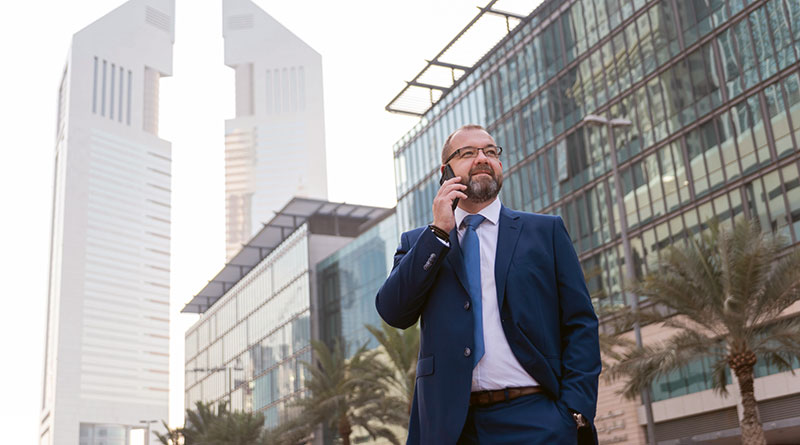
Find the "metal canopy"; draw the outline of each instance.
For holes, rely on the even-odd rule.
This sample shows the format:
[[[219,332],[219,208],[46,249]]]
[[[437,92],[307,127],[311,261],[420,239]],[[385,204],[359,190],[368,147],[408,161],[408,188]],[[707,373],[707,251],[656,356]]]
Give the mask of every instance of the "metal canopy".
[[[484,7],[478,7],[478,14],[432,59],[427,61],[426,65],[391,101],[385,108],[388,112],[422,116],[459,82],[466,75],[473,71],[478,62],[508,34],[530,15],[542,1],[538,0],[492,0]]]
[[[390,213],[391,209],[303,198],[293,198],[284,208],[277,212],[270,222],[265,224],[222,269],[214,278],[205,285],[180,312],[185,313],[204,313],[229,290],[285,240],[298,228],[312,217],[325,216],[354,220],[365,220],[362,226],[367,226]]]

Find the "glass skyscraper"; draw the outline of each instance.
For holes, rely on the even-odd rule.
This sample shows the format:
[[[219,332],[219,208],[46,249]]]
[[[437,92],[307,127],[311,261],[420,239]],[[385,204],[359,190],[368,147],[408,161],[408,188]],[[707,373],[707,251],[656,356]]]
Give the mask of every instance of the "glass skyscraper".
[[[428,224],[432,220],[431,203],[438,189],[441,148],[447,136],[463,124],[483,124],[503,148],[504,182],[500,199],[509,208],[563,216],[585,271],[596,308],[630,305],[623,288],[628,266],[637,277],[649,272],[661,248],[700,232],[714,215],[724,223],[742,215],[759,220],[763,228],[782,234],[793,245],[800,241],[800,76],[797,62],[800,55],[800,2],[793,0],[576,0],[544,2],[528,16],[508,15],[508,34],[476,63],[466,66],[447,59],[447,47],[426,69],[450,67],[453,80],[434,84],[416,79],[408,85],[430,90],[430,101],[423,106],[401,108],[408,86],[386,109],[420,115],[420,122],[394,146],[399,231]],[[697,363],[654,386],[656,441],[736,435],[736,399],[713,398],[707,384],[709,372],[704,363]],[[601,388],[597,426],[605,443],[638,443],[643,441],[641,405],[620,400],[609,384]],[[759,370],[761,419],[764,424],[800,421],[797,415],[779,407],[800,405],[800,380],[788,372]],[[649,326],[642,331],[646,340],[664,334]],[[767,427],[767,437],[789,431],[775,426]],[[630,253],[626,256],[622,238],[630,239]]]

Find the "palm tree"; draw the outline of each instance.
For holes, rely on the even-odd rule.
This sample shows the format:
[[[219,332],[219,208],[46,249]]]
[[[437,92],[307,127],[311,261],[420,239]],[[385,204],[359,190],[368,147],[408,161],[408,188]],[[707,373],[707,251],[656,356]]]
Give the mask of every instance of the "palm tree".
[[[355,425],[367,431],[373,439],[382,437],[394,444],[399,445],[399,441],[391,430],[385,427],[385,413],[374,407],[380,407],[382,399],[387,396],[380,382],[386,369],[374,365],[375,351],[369,351],[363,346],[348,360],[342,345],[337,342],[332,350],[321,341],[311,340],[315,358],[315,364],[303,362],[310,374],[310,378],[306,382],[306,386],[310,393],[308,397],[300,399],[293,405],[301,410],[299,417],[282,428],[278,443],[295,443],[300,438],[307,437],[319,423],[326,425],[338,433],[343,445],[350,445],[350,437]]]
[[[166,445],[180,445],[186,442],[182,441],[183,437],[183,428],[178,427],[174,429],[169,428],[168,424],[162,420],[163,427],[165,428],[166,432],[164,435],[156,431],[154,433],[161,444]]]
[[[250,445],[255,443],[261,438],[264,428],[264,415],[261,413],[235,411],[224,413],[213,422],[205,435],[205,443],[219,445]]]
[[[625,321],[628,317],[626,306],[606,305],[598,303],[607,298],[606,288],[602,287],[590,294],[590,299],[594,302],[596,315],[603,322],[601,326],[603,328],[599,333],[599,344],[602,360],[602,369],[608,369],[611,365],[610,360],[618,361],[622,357],[620,351],[628,349],[633,346],[634,342],[619,335],[630,328]],[[597,264],[589,268],[582,265],[584,276],[587,286],[594,280],[601,278],[603,269]]]
[[[182,430],[185,445],[190,445],[201,444],[207,442],[207,436],[218,420],[227,415],[227,406],[224,404],[218,404],[216,412],[212,403],[206,404],[198,400],[195,404],[195,410],[186,409],[184,428]]]
[[[400,415],[399,426],[406,426],[411,411],[415,386],[416,369],[419,347],[420,333],[417,326],[404,330],[395,329],[382,321],[382,330],[369,324],[365,326],[368,330],[383,347],[389,358],[391,366],[383,381],[389,394],[402,394],[402,399],[398,402],[404,405],[405,412]],[[394,395],[393,399],[398,398]]]
[[[163,420],[162,423],[166,430],[165,434],[154,432],[159,442],[165,445],[196,445],[210,443],[208,437],[209,433],[213,430],[218,423],[228,415],[225,404],[220,404],[215,412],[213,404],[206,404],[198,400],[195,404],[195,409],[186,409],[184,427],[179,427],[171,430]]]
[[[601,307],[596,309],[597,317],[603,321],[603,330],[598,333],[599,347],[601,352],[602,364],[602,369],[607,370],[613,367],[614,364],[623,358],[625,351],[629,351],[635,346],[635,342],[620,335],[632,328],[628,321],[630,318],[629,312],[626,308],[606,307]]]
[[[627,397],[633,399],[656,380],[702,357],[712,357],[713,390],[726,395],[726,365],[736,377],[741,395],[743,415],[740,421],[743,444],[767,444],[758,418],[753,386],[755,364],[764,359],[782,370],[789,370],[793,359],[800,356],[800,317],[782,318],[784,310],[800,299],[800,250],[785,251],[781,238],[763,233],[755,223],[744,219],[736,221],[734,228],[723,230],[715,221],[709,224],[711,230],[681,246],[672,246],[662,251],[657,268],[633,287],[632,291],[649,298],[651,304],[637,315],[643,321],[660,320],[664,325],[677,331],[669,340],[628,351],[610,371],[612,378],[627,377],[627,381],[622,391]],[[669,316],[664,318],[665,309]]]

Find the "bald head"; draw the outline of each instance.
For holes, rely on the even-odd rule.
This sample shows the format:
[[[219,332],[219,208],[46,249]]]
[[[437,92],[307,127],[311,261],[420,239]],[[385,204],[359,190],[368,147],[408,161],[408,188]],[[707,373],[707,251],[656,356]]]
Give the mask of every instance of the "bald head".
[[[441,155],[442,164],[444,164],[448,156],[452,153],[453,149],[451,143],[454,137],[461,131],[474,130],[482,131],[488,133],[485,128],[480,125],[474,124],[468,124],[459,128],[449,135],[444,144]]]

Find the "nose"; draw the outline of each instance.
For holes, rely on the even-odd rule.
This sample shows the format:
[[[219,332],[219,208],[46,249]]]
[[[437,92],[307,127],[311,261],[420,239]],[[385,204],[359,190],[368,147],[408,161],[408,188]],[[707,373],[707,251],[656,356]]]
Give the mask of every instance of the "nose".
[[[484,152],[483,149],[479,149],[477,154],[475,158],[475,162],[486,163],[488,163],[489,159]]]

